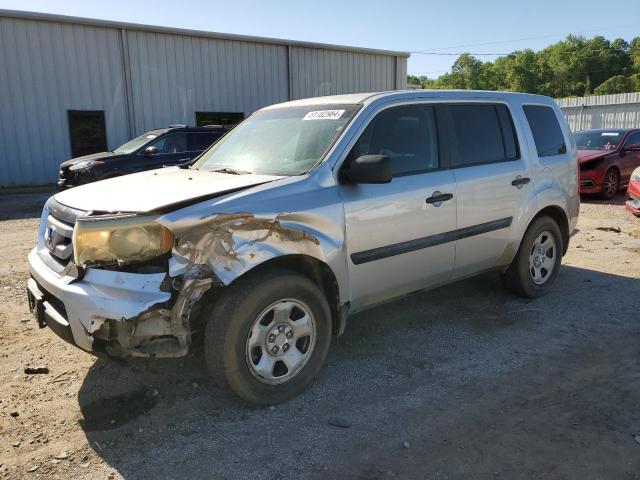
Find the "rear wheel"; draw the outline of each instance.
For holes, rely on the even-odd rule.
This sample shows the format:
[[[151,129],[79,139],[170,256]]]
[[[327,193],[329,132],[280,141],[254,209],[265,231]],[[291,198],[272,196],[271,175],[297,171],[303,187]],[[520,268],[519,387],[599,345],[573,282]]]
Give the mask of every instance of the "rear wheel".
[[[619,189],[620,176],[618,170],[615,168],[610,168],[606,173],[603,181],[603,185],[601,195],[600,193],[601,198],[608,200],[614,198]]]
[[[556,222],[551,217],[543,216],[534,221],[526,231],[517,254],[503,277],[504,284],[510,290],[522,296],[533,298],[545,294],[551,287],[559,271],[563,249],[561,232]]]
[[[287,271],[281,271],[253,274],[231,285],[215,305],[205,329],[205,356],[209,370],[219,385],[229,389],[245,400],[259,404],[274,404],[286,401],[301,393],[317,376],[327,356],[331,338],[331,320],[329,306],[322,291],[306,277]]]

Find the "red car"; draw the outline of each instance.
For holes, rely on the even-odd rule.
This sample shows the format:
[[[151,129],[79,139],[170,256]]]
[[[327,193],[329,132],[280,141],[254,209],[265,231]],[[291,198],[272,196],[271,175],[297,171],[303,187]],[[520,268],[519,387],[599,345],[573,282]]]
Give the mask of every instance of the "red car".
[[[626,209],[635,215],[640,217],[640,166],[634,170],[631,176],[627,192],[627,196]]]
[[[628,184],[632,173],[636,167],[640,166],[640,129],[598,129],[579,132],[574,134],[578,150],[578,157],[580,168],[580,174],[579,193],[584,194],[598,194],[605,199],[612,199],[617,192]]]

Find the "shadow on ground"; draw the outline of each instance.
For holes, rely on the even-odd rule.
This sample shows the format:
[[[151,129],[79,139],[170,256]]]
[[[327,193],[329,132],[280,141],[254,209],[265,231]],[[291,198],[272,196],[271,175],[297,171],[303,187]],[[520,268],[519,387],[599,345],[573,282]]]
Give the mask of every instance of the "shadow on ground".
[[[524,300],[504,292],[496,274],[488,274],[430,292],[417,294],[352,317],[344,336],[334,341],[327,366],[317,384],[298,398],[272,409],[245,405],[211,385],[200,350],[183,360],[127,361],[97,360],[84,380],[78,398],[84,419],[80,423],[92,448],[125,478],[366,478],[461,477],[620,478],[640,471],[640,447],[631,436],[640,432],[640,415],[636,401],[640,396],[640,349],[636,299],[640,297],[640,280],[571,267],[563,267],[554,291],[544,299]],[[327,421],[337,414],[353,424],[347,429],[332,427]]]
[[[56,192],[50,192],[46,193],[10,194],[4,195],[0,195],[0,221],[35,218],[39,218],[41,214],[45,201]]]
[[[590,194],[581,194],[580,199],[581,203],[594,204],[623,206],[626,202],[627,199],[626,188],[619,191],[614,198],[609,200],[605,200],[600,198],[596,195]]]

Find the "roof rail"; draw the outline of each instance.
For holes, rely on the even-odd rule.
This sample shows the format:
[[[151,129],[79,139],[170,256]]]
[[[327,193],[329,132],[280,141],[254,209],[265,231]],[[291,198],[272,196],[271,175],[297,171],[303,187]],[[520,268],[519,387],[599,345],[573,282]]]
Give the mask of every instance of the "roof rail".
[[[188,125],[182,124],[171,124],[167,127],[170,128],[188,128]]]

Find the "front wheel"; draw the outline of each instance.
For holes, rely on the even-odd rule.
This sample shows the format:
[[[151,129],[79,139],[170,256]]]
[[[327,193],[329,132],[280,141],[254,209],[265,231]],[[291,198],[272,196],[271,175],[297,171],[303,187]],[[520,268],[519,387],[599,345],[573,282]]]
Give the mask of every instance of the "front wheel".
[[[264,273],[251,274],[229,286],[214,307],[205,329],[205,355],[208,368],[219,385],[231,390],[240,397],[252,403],[269,405],[284,402],[298,395],[316,378],[326,359],[331,339],[331,322],[330,309],[322,290],[306,277],[288,271],[281,270]]]
[[[543,216],[534,221],[526,231],[517,254],[503,277],[503,282],[508,289],[519,295],[531,298],[538,297],[547,293],[554,281],[559,271],[563,249],[563,243],[560,230],[556,222],[551,217]]]
[[[602,191],[600,195],[602,199],[610,200],[614,198],[619,189],[620,177],[617,168],[610,168],[605,174],[604,178],[603,183]]]

